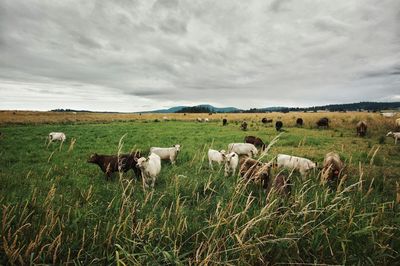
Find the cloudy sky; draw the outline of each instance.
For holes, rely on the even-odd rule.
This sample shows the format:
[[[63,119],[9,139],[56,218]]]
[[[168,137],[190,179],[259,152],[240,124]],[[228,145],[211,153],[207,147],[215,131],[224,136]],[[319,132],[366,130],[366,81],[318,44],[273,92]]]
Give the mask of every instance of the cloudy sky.
[[[400,0],[261,0],[115,0],[111,1],[69,0],[1,0],[0,5],[0,109],[48,110],[58,108],[115,111],[137,111],[157,109],[175,106],[208,103],[218,106],[233,106],[241,108],[277,106],[309,106],[322,104],[364,101],[400,101]]]

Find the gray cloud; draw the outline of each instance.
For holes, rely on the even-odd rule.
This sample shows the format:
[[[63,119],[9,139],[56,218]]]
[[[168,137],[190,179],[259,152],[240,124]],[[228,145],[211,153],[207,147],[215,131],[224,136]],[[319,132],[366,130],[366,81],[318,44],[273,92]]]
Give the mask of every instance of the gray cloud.
[[[159,0],[139,1],[85,1],[7,0],[0,3],[0,109],[30,108],[35,109],[69,108],[116,111],[136,111],[185,104],[209,103],[221,106],[235,106],[244,108],[283,105],[300,106],[364,100],[399,100],[400,70],[400,2],[396,0],[380,1],[376,0],[332,1],[317,2],[310,0],[301,1],[281,0],[270,1],[254,0],[249,2],[228,0],[218,1]]]

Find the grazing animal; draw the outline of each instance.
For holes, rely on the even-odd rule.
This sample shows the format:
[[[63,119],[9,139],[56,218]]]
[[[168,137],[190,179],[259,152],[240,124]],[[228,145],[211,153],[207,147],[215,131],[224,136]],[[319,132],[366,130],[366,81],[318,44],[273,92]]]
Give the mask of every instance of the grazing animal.
[[[240,161],[240,168],[239,173],[241,177],[248,179],[250,179],[256,182],[261,182],[264,189],[267,189],[269,184],[271,165],[267,163],[261,163],[261,162],[248,157],[243,157]]]
[[[367,123],[364,121],[359,121],[356,126],[356,128],[357,136],[364,137],[366,135],[367,131]]]
[[[247,136],[244,138],[244,142],[246,143],[250,143],[257,147],[260,147],[262,151],[264,151],[266,147],[266,146],[263,141],[259,138],[254,136]]]
[[[296,123],[296,124],[298,127],[302,127],[304,122],[302,118],[297,118]]]
[[[225,150],[218,151],[213,149],[209,149],[208,151],[208,155],[209,165],[212,170],[213,168],[212,162],[217,162],[219,166],[222,162],[224,162],[226,157],[226,153]]]
[[[177,156],[180,151],[180,147],[182,147],[178,144],[168,148],[152,147],[150,149],[150,153],[153,153],[158,155],[161,159],[162,160],[171,160],[169,161],[173,164],[175,164]]]
[[[140,170],[136,168],[137,159],[141,156],[139,151],[130,154],[112,155],[100,155],[96,153],[91,155],[87,162],[90,163],[97,164],[106,175],[107,180],[110,178],[112,173],[119,171],[127,172],[131,169],[133,170],[136,177],[140,177]]]
[[[223,118],[225,119],[222,120],[223,126],[226,126],[228,122],[227,119]]]
[[[282,121],[278,121],[275,123],[275,127],[277,131],[281,131],[281,130],[283,126],[283,125]]]
[[[160,157],[156,154],[155,153],[151,153],[147,158],[143,157],[139,158],[136,166],[141,170],[143,186],[147,188],[149,186],[147,182],[151,181],[151,187],[153,188],[155,184],[156,178],[159,174],[161,170],[161,161]]]
[[[288,196],[291,192],[291,187],[292,185],[289,179],[284,176],[283,174],[278,174],[280,175],[276,176],[274,180],[272,185],[272,189],[276,191],[279,195],[284,196]]]
[[[257,149],[253,144],[247,143],[230,143],[228,146],[228,151],[229,153],[234,152],[240,156],[241,155],[245,155],[249,157],[252,157],[257,155],[258,154],[258,150]]]
[[[261,122],[264,124],[271,123],[274,121],[272,119],[264,118],[266,117],[262,118]]]
[[[388,118],[396,116],[395,115],[395,113],[391,112],[385,112],[380,114],[383,115],[381,116]]]
[[[203,119],[199,117],[197,118],[197,122],[203,122]]]
[[[283,154],[278,154],[277,159],[277,166],[280,168],[294,169],[300,172],[301,176],[305,176],[310,170],[316,168],[316,163],[315,163],[308,159],[300,157],[287,155]]]
[[[224,176],[227,177],[230,173],[233,177],[235,173],[239,162],[239,156],[234,152],[230,152],[232,153],[227,154],[225,158],[225,169]]]
[[[394,138],[395,142],[395,144],[397,144],[397,140],[400,139],[400,132],[388,132],[386,136],[388,137],[390,136]]]
[[[400,130],[400,118],[399,118],[395,120],[395,125],[398,130]]]
[[[64,133],[60,132],[50,132],[48,136],[49,144],[53,141],[57,140],[58,141],[64,142],[66,139],[66,135]]]
[[[329,119],[325,117],[320,119],[319,119],[316,124],[317,124],[317,127],[320,128],[320,127],[329,128]]]
[[[248,122],[244,121],[241,123],[241,130],[246,131],[247,129],[248,124],[246,123]]]
[[[209,122],[209,120],[210,119],[206,118],[205,117],[204,122]]]
[[[344,167],[344,164],[340,158],[339,154],[335,152],[330,152],[325,155],[325,157],[323,163],[322,176],[324,180],[331,181],[337,181],[339,178],[339,176],[342,171]]]

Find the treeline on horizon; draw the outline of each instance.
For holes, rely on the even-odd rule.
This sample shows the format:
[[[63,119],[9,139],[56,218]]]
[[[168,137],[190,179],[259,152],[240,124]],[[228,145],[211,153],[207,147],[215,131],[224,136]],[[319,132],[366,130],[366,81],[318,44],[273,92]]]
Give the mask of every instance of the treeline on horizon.
[[[303,108],[299,107],[284,107],[262,108],[251,108],[247,110],[237,110],[230,113],[256,113],[277,112],[281,112],[285,113],[292,112],[315,112],[319,111],[324,110],[332,112],[357,111],[369,111],[376,112],[382,110],[395,109],[400,108],[400,102],[359,102],[361,103],[341,104],[336,104],[321,106],[316,106]],[[202,106],[194,106],[192,107],[185,107],[180,110],[176,111],[176,113],[207,113],[218,112],[208,107]]]
[[[333,112],[356,111],[370,111],[375,112],[383,110],[397,109],[400,108],[400,102],[358,102],[360,103],[340,104],[336,104],[320,106],[307,107],[303,108],[299,107],[281,107],[270,109],[266,108],[266,109],[260,108],[262,109],[253,108],[246,110],[240,112],[247,113],[272,112],[281,112],[285,113],[290,112],[307,112],[328,111]]]
[[[247,110],[242,110],[238,109],[235,111],[226,112],[229,113],[257,113],[280,112],[286,113],[291,112],[308,112],[327,111],[334,112],[357,111],[370,111],[375,112],[383,110],[398,109],[400,108],[400,102],[358,102],[360,103],[340,104],[336,104],[320,106],[306,107],[282,107],[260,108],[251,108]],[[224,113],[223,111],[219,111],[215,109],[205,106],[194,106],[190,107],[184,107],[174,113]],[[50,111],[52,112],[93,112],[88,110],[59,109],[54,109]],[[118,112],[95,112],[98,113],[120,113]]]

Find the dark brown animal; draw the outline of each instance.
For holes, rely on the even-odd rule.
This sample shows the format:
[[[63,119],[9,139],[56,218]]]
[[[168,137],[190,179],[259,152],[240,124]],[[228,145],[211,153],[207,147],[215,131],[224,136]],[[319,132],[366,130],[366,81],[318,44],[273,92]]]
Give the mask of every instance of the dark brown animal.
[[[243,157],[240,161],[240,168],[239,173],[241,177],[248,179],[255,181],[253,182],[261,183],[263,188],[267,190],[268,186],[270,178],[270,171],[271,169],[270,165],[266,163],[262,163],[249,157]]]
[[[283,126],[283,122],[282,121],[278,121],[275,123],[275,127],[277,131],[281,131],[281,130]]]
[[[270,119],[263,117],[265,118],[262,118],[261,122],[265,124],[270,123],[274,122],[272,121],[274,120]]]
[[[91,155],[87,162],[97,164],[106,175],[107,180],[110,178],[112,173],[119,171],[127,172],[131,169],[133,170],[136,177],[140,178],[141,174],[141,170],[136,167],[137,161],[141,156],[140,152],[136,151],[135,153],[127,154],[122,154],[118,157],[117,155],[100,155],[96,153]]]
[[[228,122],[226,118],[224,118],[222,122],[223,122],[223,126],[226,126]]]
[[[356,128],[357,136],[364,137],[366,135],[367,131],[367,123],[364,121],[359,121],[356,126]]]
[[[302,127],[304,122],[302,118],[297,118],[296,123],[297,126]]]
[[[329,128],[329,119],[325,117],[320,119],[319,119],[316,124],[317,124],[317,128],[318,127],[321,128],[319,127]]]
[[[325,156],[323,164],[322,174],[322,178],[327,181],[333,182],[338,180],[342,171],[343,171],[344,165],[344,164],[341,160],[339,154],[334,152],[330,152],[325,155]]]
[[[241,125],[241,130],[246,131],[247,129],[247,124],[248,126],[247,122],[243,121]]]
[[[261,147],[261,150],[264,151],[266,147],[265,143],[259,138],[254,136],[247,136],[244,138],[244,142],[246,143],[250,143],[257,147]]]
[[[278,194],[282,196],[286,196],[290,194],[291,192],[291,185],[292,185],[289,179],[288,179],[282,174],[278,174],[280,175],[276,176],[272,185],[272,187]]]

